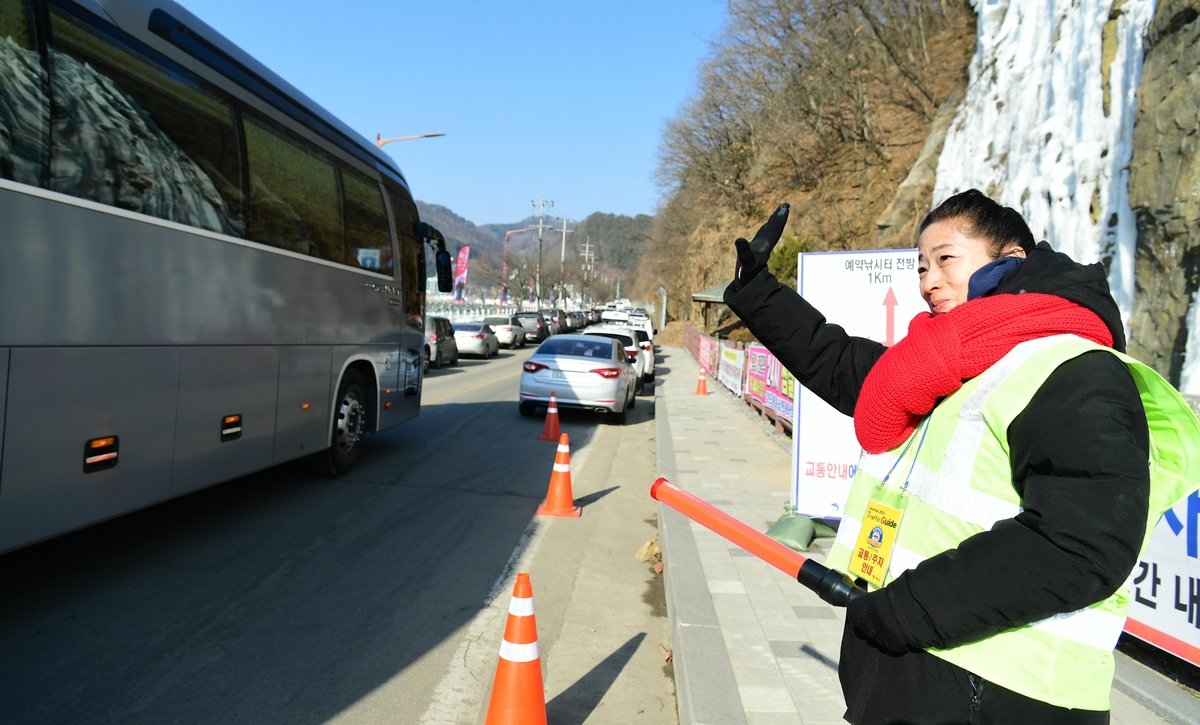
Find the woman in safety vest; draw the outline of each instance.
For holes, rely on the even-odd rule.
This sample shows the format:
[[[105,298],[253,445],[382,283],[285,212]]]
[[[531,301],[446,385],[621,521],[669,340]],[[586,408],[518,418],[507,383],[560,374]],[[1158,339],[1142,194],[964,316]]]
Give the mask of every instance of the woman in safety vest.
[[[1101,264],[1081,265],[1034,238],[1020,214],[973,189],[949,198],[922,221],[918,246],[920,289],[931,311],[913,318],[907,336],[893,347],[845,333],[765,269],[788,218],[788,205],[782,205],[751,242],[738,238],[736,277],[723,296],[728,305],[803,385],[853,420],[864,451],[827,564],[870,591],[849,606],[838,669],[851,723],[1108,723],[1114,649],[1124,623],[1129,594],[1123,587],[1160,515],[1200,482],[1200,426],[1176,390],[1148,367],[1126,356],[1123,325]]]

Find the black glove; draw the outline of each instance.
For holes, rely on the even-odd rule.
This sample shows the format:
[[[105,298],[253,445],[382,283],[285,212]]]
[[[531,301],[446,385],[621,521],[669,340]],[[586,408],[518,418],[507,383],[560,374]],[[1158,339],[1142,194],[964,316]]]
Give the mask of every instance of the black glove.
[[[788,203],[782,203],[765,224],[760,228],[751,242],[739,237],[735,242],[738,261],[734,281],[735,289],[740,290],[751,280],[767,267],[767,263],[773,250],[780,238],[787,221],[790,207]]]
[[[847,608],[847,618],[852,625],[867,638],[889,653],[900,654],[909,651],[912,647],[893,608],[886,589],[882,589],[859,597],[850,602]]]

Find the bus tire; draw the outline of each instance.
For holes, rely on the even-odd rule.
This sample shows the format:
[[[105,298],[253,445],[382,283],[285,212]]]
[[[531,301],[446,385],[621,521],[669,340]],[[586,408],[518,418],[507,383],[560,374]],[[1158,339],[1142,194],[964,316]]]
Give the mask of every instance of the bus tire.
[[[352,470],[361,456],[367,425],[366,388],[361,375],[357,370],[351,368],[344,373],[334,404],[334,424],[329,448],[317,455],[317,466],[322,472],[335,478]]]

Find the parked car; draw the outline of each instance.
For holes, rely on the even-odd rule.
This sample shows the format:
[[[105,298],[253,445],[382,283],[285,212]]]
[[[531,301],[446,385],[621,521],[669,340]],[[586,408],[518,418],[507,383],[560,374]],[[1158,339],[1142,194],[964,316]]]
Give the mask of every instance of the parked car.
[[[574,321],[574,329],[579,330],[588,326],[590,322],[587,318],[585,313],[581,311],[575,311],[570,313],[570,315]]]
[[[545,309],[541,311],[545,319],[550,323],[551,329],[551,335],[562,334],[568,332],[564,313],[560,310],[556,309]]]
[[[530,358],[524,362],[519,391],[519,409],[522,416],[534,416],[537,407],[548,402],[553,391],[558,407],[592,410],[610,415],[611,422],[620,424],[626,423],[628,410],[636,405],[636,373],[627,360],[625,351],[617,341],[594,335],[559,335],[546,340]]]
[[[457,323],[453,325],[454,333],[459,351],[463,354],[477,355],[485,359],[499,353],[499,341],[490,326],[481,321],[476,322]]]
[[[515,317],[493,316],[484,318],[484,323],[490,326],[497,338],[500,345],[509,349],[526,346],[524,325]]]
[[[641,393],[643,388],[644,374],[647,366],[645,350],[638,344],[635,331],[629,328],[610,325],[593,325],[584,330],[583,335],[600,336],[620,342],[626,354],[627,361],[635,369],[636,381],[635,389],[637,393]]]
[[[540,312],[519,312],[515,316],[520,323],[524,328],[526,341],[532,341],[539,344],[550,336],[550,327],[548,322]]]
[[[444,364],[454,365],[458,363],[459,355],[458,348],[452,324],[447,318],[439,317],[426,317],[425,324],[426,341],[424,347],[424,360],[423,365],[425,373],[431,368],[439,368]]]
[[[644,329],[631,328],[636,335],[637,342],[643,353],[644,357],[644,362],[642,374],[644,383],[653,385],[655,378],[655,352],[653,343],[648,333]]]

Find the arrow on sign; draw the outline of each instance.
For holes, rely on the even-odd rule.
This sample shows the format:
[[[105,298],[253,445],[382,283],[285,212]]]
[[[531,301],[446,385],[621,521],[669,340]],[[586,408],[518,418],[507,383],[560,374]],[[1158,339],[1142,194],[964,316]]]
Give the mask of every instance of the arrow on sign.
[[[892,288],[890,286],[883,302],[887,309],[886,314],[886,325],[887,331],[886,336],[885,345],[891,347],[895,341],[895,307],[899,304]]]

